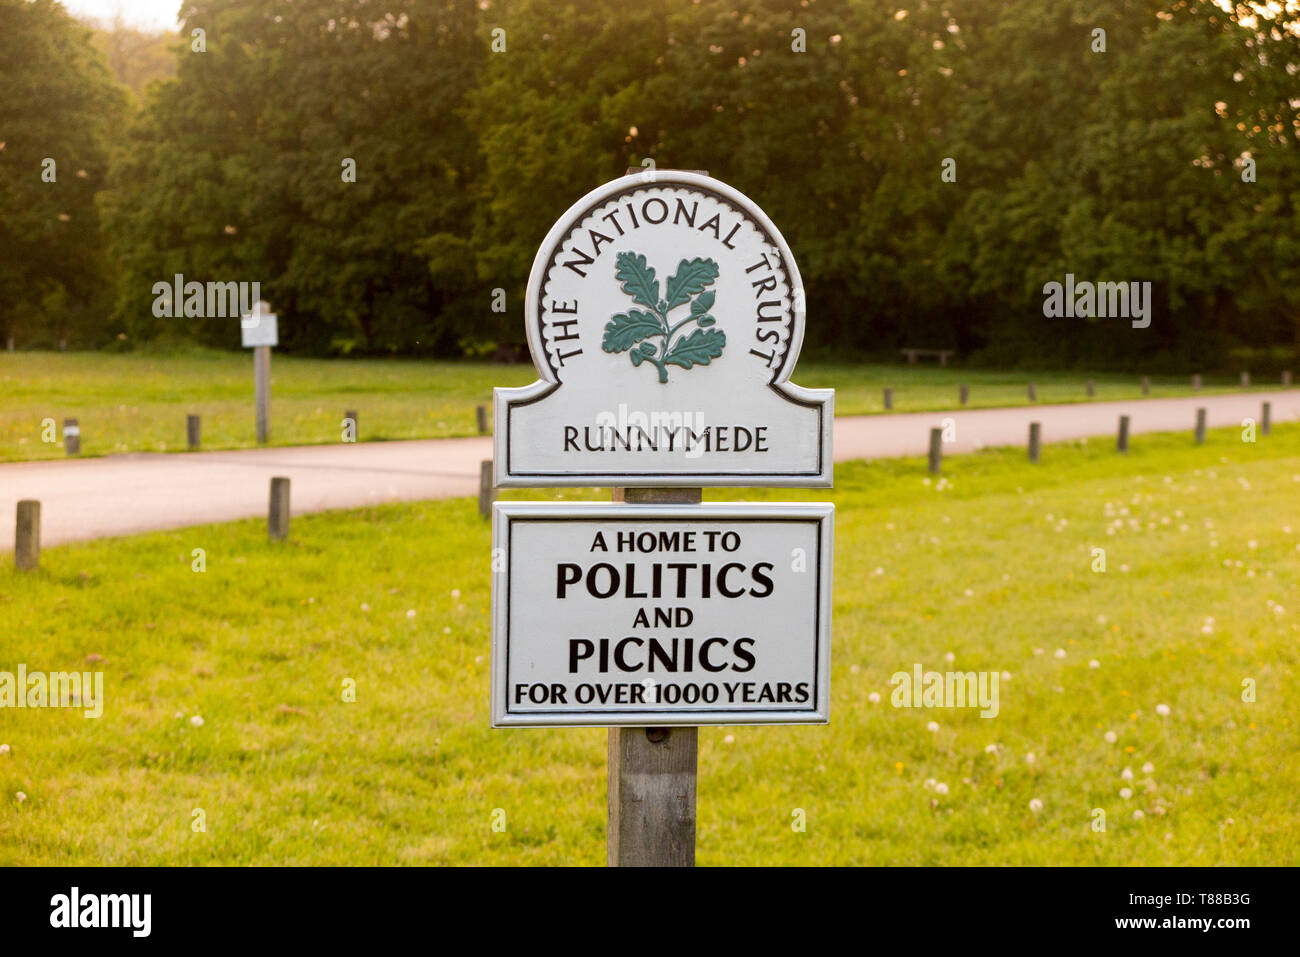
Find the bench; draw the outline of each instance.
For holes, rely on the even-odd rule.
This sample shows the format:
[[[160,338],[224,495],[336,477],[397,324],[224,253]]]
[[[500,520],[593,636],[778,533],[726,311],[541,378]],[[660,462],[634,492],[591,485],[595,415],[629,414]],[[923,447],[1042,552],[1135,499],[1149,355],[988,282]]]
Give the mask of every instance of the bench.
[[[906,348],[899,351],[906,356],[909,365],[915,365],[918,356],[937,356],[941,365],[946,367],[949,357],[955,354],[955,350],[935,349],[926,349]]]

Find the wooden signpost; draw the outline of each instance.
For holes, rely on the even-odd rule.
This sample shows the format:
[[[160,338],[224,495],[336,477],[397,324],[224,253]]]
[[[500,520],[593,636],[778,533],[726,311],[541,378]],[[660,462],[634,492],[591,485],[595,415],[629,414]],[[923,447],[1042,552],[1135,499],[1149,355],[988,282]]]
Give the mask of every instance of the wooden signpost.
[[[492,721],[494,727],[608,727],[608,862],[612,865],[693,865],[697,727],[703,725],[828,723],[833,506],[814,504],[700,504],[702,486],[831,487],[833,390],[806,390],[789,382],[802,343],[805,317],[804,290],[790,250],[773,223],[748,197],[700,172],[646,170],[604,184],[574,204],[553,227],[535,257],[525,300],[527,337],[540,380],[527,388],[494,390],[494,484],[498,487],[613,486],[613,504],[497,503],[493,509]]]
[[[263,300],[253,305],[252,313],[241,317],[241,343],[244,348],[254,348],[254,361],[256,404],[256,440],[258,444],[266,444],[269,432],[270,369],[271,349],[278,345],[278,318]]]

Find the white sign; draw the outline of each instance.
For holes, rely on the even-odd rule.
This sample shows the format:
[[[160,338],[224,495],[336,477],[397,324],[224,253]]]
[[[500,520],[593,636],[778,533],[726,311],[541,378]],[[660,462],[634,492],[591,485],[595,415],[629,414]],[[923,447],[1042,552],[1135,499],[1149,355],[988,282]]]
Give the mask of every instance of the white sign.
[[[532,266],[525,304],[528,342],[541,381],[520,389],[495,389],[495,479],[497,486],[831,486],[833,390],[806,390],[788,382],[802,345],[805,313],[804,290],[790,250],[770,219],[745,195],[706,175],[677,171],[649,171],[608,182],[573,205],[547,235]]]
[[[498,503],[494,508],[494,548],[492,662],[492,726],[639,726],[828,723],[833,507],[828,504],[718,504],[665,506],[613,504]]]
[[[278,316],[269,311],[270,307],[266,302],[260,301],[255,304],[251,313],[241,317],[241,339],[243,347],[278,346]]]

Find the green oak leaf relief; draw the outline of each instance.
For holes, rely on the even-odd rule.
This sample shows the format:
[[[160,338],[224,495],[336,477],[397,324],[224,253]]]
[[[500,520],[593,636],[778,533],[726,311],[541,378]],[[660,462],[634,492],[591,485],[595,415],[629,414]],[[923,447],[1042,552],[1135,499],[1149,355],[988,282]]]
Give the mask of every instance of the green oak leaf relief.
[[[633,309],[612,316],[605,326],[602,347],[606,353],[628,352],[634,368],[647,361],[657,369],[660,383],[668,382],[668,365],[689,369],[696,365],[706,365],[721,356],[726,343],[725,332],[712,327],[717,320],[709,313],[715,303],[716,291],[707,288],[715,282],[719,273],[718,264],[711,259],[681,259],[675,272],[666,282],[662,300],[656,274],[643,254],[626,251],[617,254],[615,276],[624,292],[636,303],[650,310]],[[673,323],[668,316],[673,310],[689,303],[689,315]],[[678,333],[691,322],[699,327],[678,338]]]

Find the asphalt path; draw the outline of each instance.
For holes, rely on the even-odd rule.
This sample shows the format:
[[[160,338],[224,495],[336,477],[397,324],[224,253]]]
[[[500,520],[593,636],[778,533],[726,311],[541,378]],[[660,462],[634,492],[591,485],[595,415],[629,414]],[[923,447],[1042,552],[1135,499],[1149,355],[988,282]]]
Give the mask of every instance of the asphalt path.
[[[270,477],[290,477],[292,510],[296,514],[390,502],[477,495],[481,461],[492,456],[490,437],[166,454],[147,453],[0,465],[0,550],[12,551],[17,500],[31,498],[41,501],[42,545],[239,519],[267,514]],[[945,456],[989,447],[1026,445],[1029,422],[1041,422],[1043,443],[1115,434],[1120,414],[1131,415],[1131,435],[1159,431],[1193,431],[1196,408],[1206,407],[1209,428],[1238,425],[1247,417],[1259,419],[1262,401],[1271,402],[1273,422],[1300,422],[1300,389],[1230,395],[840,417],[834,421],[835,461],[925,455],[931,430],[950,418],[956,425],[956,440],[944,445]]]

